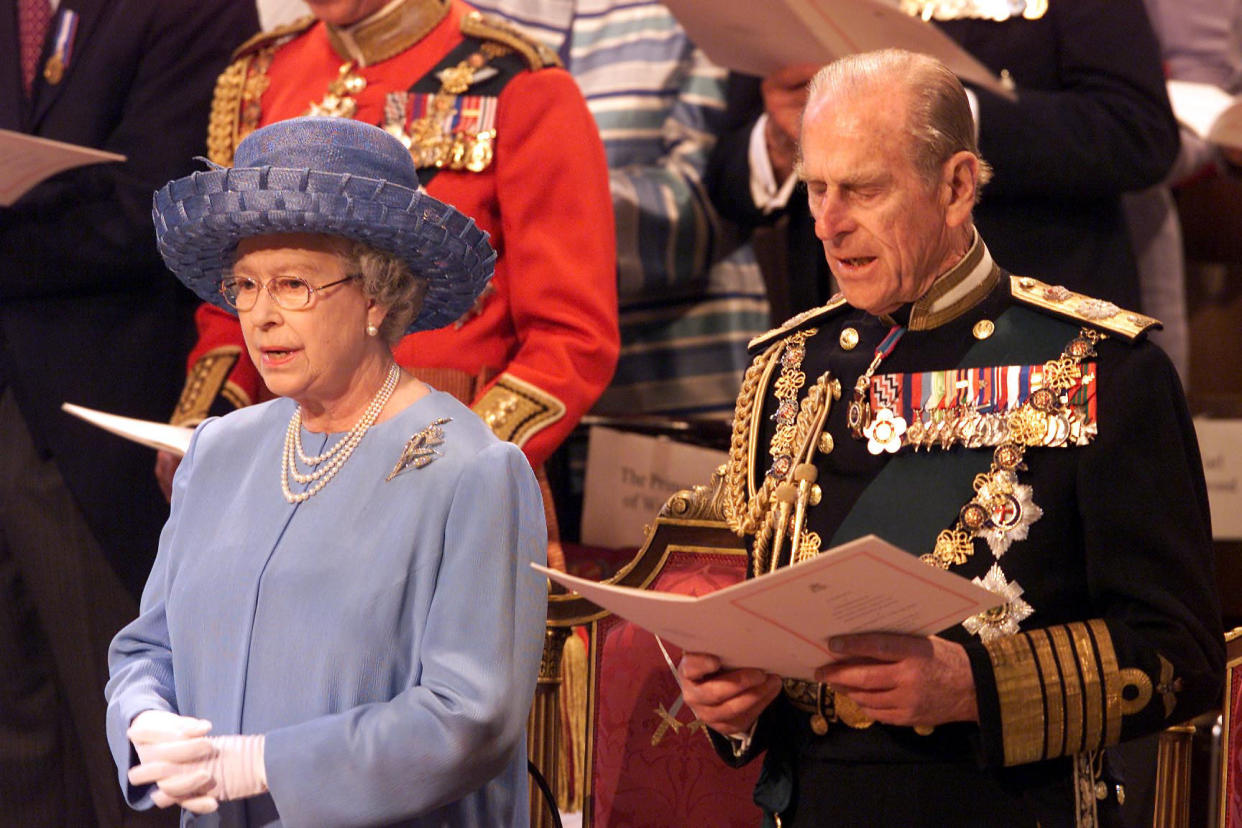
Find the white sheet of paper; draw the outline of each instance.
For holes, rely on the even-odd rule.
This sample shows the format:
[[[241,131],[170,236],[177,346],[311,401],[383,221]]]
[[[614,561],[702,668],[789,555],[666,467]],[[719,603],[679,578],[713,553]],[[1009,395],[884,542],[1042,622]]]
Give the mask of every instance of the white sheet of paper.
[[[0,129],[0,206],[11,206],[30,189],[45,179],[66,169],[84,165],[105,162],[120,162],[126,160],[125,156],[12,131]]]
[[[813,680],[815,669],[833,660],[826,641],[834,635],[880,631],[929,636],[1000,603],[998,596],[956,574],[929,566],[872,534],[827,551],[810,560],[697,598],[669,593],[601,584],[542,567],[534,567],[558,583],[684,650],[717,654],[726,667],[756,667],[785,677]]]
[[[886,48],[900,48],[936,57],[959,76],[1013,100],[1015,93],[1001,84],[998,77],[934,25],[888,4],[874,0],[766,0],[760,7],[752,0],[666,0],[665,5],[673,12],[691,40],[715,63],[733,70],[763,77],[782,67],[794,63],[824,63],[851,54]]]
[[[168,451],[180,457],[187,451],[194,428],[185,427],[116,415],[69,403],[62,403],[63,410],[105,430],[148,447],[160,450]]]
[[[1174,80],[1168,80],[1167,87],[1170,100],[1177,119],[1201,137],[1215,144],[1242,150],[1242,96],[1234,97],[1215,85],[1203,83]]]

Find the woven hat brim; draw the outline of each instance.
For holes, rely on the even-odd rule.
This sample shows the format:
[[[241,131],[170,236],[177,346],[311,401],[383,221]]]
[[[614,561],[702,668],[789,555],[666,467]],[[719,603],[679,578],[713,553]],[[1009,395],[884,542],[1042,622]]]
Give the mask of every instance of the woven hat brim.
[[[291,232],[328,234],[361,241],[403,259],[415,274],[428,280],[428,288],[420,314],[410,323],[407,333],[438,328],[453,323],[469,310],[493,274],[496,256],[485,233],[468,216],[426,193],[383,180],[309,170],[274,167],[238,167],[201,171],[171,182],[155,193],[153,211],[158,248],[167,265],[199,298],[234,314],[217,289],[241,238]]]

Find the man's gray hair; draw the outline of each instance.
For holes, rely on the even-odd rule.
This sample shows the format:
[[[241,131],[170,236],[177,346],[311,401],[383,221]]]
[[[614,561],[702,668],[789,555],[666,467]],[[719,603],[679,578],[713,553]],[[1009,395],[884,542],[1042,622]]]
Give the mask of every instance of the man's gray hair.
[[[382,339],[391,347],[404,337],[405,330],[421,309],[428,285],[427,279],[413,273],[405,262],[397,257],[360,241],[342,239],[341,254],[347,273],[359,275],[359,283],[364,295],[389,309],[385,318],[379,327]]]
[[[944,162],[957,152],[966,150],[980,159],[975,198],[991,176],[991,168],[983,159],[978,149],[974,120],[964,88],[956,76],[941,62],[928,56],[898,49],[887,49],[846,56],[823,67],[808,84],[807,108],[820,98],[854,97],[891,83],[900,83],[909,96],[910,110],[907,123],[912,140],[912,162],[929,183],[937,181]]]

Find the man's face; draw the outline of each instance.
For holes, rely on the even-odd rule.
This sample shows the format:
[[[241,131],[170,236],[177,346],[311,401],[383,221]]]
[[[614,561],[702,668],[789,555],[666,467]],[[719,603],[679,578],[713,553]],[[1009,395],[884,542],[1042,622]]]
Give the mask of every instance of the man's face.
[[[810,210],[829,265],[848,303],[872,314],[888,313],[919,298],[941,274],[964,252],[953,244],[962,232],[951,227],[946,207],[951,195],[948,182],[930,184],[912,163],[910,149],[912,139],[906,126],[908,101],[903,90],[893,89],[880,94],[818,99],[808,106],[802,127],[802,169],[807,185]]]
[[[342,26],[350,25],[359,21],[383,7],[390,0],[306,0],[311,12],[320,20],[333,25]]]

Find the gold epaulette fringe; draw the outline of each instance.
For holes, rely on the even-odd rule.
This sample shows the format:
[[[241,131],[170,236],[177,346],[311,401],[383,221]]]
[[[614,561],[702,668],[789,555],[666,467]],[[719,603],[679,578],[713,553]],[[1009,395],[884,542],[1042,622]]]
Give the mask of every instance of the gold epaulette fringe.
[[[548,67],[561,67],[561,61],[555,52],[516,27],[499,19],[476,12],[472,12],[463,17],[461,24],[461,32],[467,36],[497,42],[521,54],[532,71]]]
[[[563,736],[561,749],[558,753],[558,767],[556,796],[558,807],[565,812],[580,812],[583,808],[586,741],[587,735],[587,705],[588,653],[582,638],[575,632],[570,633],[564,645],[562,656],[562,682],[558,709]]]

